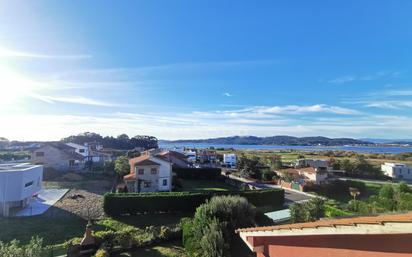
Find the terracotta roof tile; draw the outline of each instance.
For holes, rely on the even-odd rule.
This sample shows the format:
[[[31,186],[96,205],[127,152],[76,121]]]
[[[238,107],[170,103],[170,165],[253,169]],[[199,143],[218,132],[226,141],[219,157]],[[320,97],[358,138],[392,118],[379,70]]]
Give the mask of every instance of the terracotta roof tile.
[[[135,180],[136,178],[136,177],[135,173],[130,174],[126,175],[122,178],[125,180]]]
[[[238,229],[237,232],[251,232],[266,231],[285,230],[296,229],[315,228],[322,227],[345,226],[354,226],[358,224],[382,224],[390,222],[403,222],[412,223],[412,211],[407,213],[389,214],[370,216],[355,217],[335,219],[326,219],[313,222],[303,223],[290,224],[274,226],[261,227]]]

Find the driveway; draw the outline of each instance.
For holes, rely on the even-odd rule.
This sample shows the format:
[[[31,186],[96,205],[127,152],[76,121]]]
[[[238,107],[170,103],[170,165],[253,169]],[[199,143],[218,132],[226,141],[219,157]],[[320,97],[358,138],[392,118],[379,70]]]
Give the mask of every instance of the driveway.
[[[68,192],[68,189],[42,189],[37,196],[38,197],[33,197],[28,205],[24,208],[16,212],[14,216],[20,217],[23,216],[31,216],[43,214],[45,212],[59,200]]]

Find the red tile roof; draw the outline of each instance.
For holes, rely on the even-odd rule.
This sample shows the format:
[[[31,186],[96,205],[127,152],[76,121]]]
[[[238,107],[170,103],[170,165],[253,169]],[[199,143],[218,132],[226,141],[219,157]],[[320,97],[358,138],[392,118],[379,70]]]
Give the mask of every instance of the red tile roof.
[[[136,180],[136,174],[134,173],[126,175],[122,178],[125,180]]]
[[[412,211],[407,213],[389,214],[370,216],[355,217],[335,219],[329,219],[321,220],[313,222],[303,223],[290,224],[274,226],[261,227],[238,229],[237,232],[254,232],[265,231],[286,230],[295,229],[316,228],[323,227],[346,226],[355,226],[359,224],[382,224],[390,222],[399,222],[412,223]]]

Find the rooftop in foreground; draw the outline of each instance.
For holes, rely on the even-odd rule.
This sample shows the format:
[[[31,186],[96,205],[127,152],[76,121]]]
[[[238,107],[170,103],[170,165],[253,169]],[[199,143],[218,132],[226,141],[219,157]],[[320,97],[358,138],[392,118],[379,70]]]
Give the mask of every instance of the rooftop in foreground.
[[[30,169],[35,167],[39,167],[42,165],[34,165],[27,163],[7,163],[5,164],[0,164],[0,172],[17,171],[22,171]]]

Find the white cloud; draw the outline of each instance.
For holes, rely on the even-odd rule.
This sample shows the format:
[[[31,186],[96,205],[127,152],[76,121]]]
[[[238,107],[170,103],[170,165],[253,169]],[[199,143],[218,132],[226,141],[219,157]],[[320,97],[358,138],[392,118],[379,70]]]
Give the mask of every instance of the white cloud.
[[[387,100],[389,101],[373,101],[367,102],[365,106],[368,107],[384,108],[389,109],[411,108],[412,108],[412,101],[408,101],[396,100],[391,101]]]
[[[226,92],[222,94],[227,97],[231,97],[232,96],[229,92]]]
[[[92,58],[92,56],[90,55],[80,54],[60,55],[43,54],[20,51],[13,50],[2,48],[0,48],[0,57],[5,58],[28,58],[49,59],[85,59]]]
[[[335,106],[330,106],[323,104],[317,104],[315,105],[300,106],[298,105],[276,106],[267,107],[269,106],[254,107],[244,110],[247,111],[265,114],[294,114],[315,113],[328,113],[348,115],[353,114],[358,114],[358,111],[351,109]]]
[[[52,104],[57,102],[64,103],[74,104],[89,105],[93,106],[112,107],[118,107],[122,106],[122,105],[114,103],[102,101],[90,98],[79,96],[67,96],[63,97],[59,96],[51,96],[36,94],[30,94],[30,96],[41,101]]]
[[[354,76],[344,76],[336,78],[328,81],[330,82],[328,83],[341,84],[354,81],[355,79],[356,81],[356,77]]]
[[[32,114],[28,115],[10,114],[0,115],[2,119],[9,121],[2,124],[1,135],[10,139],[27,140],[57,140],[72,134],[76,134],[86,131],[93,131],[105,135],[117,135],[125,132],[130,135],[145,134],[153,135],[162,139],[180,139],[217,137],[239,135],[248,135],[269,136],[283,134],[298,136],[313,136],[320,135],[332,137],[393,137],[397,136],[400,138],[409,135],[412,124],[412,118],[403,116],[386,116],[380,115],[356,116],[352,119],[342,118],[322,119],[324,120],[313,119],[301,120],[297,118],[269,119],[260,119],[256,120],[242,117],[229,119],[224,118],[213,120],[203,118],[194,113],[184,114],[164,114],[148,113],[144,114],[134,113],[113,113],[97,115],[40,115]],[[27,124],[31,124],[29,130]]]
[[[400,76],[401,72],[399,71],[380,71],[373,74],[365,75],[347,75],[335,78],[328,81],[329,83],[336,84],[342,84],[357,81],[368,81],[381,79],[385,79],[396,78]]]

